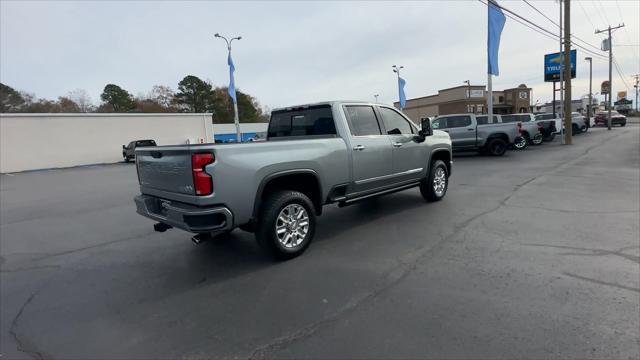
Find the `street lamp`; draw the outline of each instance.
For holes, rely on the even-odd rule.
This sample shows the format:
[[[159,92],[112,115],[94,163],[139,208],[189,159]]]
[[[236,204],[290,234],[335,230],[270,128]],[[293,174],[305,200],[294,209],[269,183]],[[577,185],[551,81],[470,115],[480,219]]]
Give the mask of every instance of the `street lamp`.
[[[398,89],[400,94],[400,70],[404,68],[405,67],[401,66],[392,65],[393,71],[393,72],[397,74],[398,82]],[[402,109],[402,99],[399,98],[400,105],[400,109]]]
[[[591,127],[590,126],[591,120],[592,96],[592,58],[590,57],[585,57],[585,60],[589,62],[590,75],[589,80],[589,97],[587,109],[587,128]]]
[[[233,93],[232,98],[234,106],[234,121],[236,129],[237,142],[240,143],[242,140],[239,122],[238,108],[237,104],[237,100],[233,75],[235,69],[233,63],[231,59],[231,43],[235,40],[241,40],[242,36],[234,37],[229,40],[226,37],[222,36],[217,32],[214,37],[223,39],[226,43],[228,51],[228,60],[230,68],[230,78],[229,91],[231,97],[231,90]]]
[[[378,103],[378,100],[379,94],[374,94],[375,102],[376,103]]]
[[[471,93],[470,80],[466,80],[462,82],[467,85],[467,93],[466,98],[470,100],[471,96]],[[470,107],[471,104],[468,103],[467,106],[467,112],[473,112],[469,109],[473,110],[473,106]]]

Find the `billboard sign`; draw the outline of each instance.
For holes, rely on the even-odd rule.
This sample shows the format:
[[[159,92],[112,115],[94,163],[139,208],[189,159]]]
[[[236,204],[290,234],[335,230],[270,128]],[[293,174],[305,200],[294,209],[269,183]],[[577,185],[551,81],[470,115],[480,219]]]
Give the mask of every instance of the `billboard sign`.
[[[604,94],[609,94],[610,90],[610,85],[609,81],[603,81],[601,84],[601,94],[606,95]]]
[[[625,91],[618,91],[617,96],[619,100],[622,99],[626,99],[627,96],[627,92]]]
[[[554,53],[550,54],[546,54],[544,57],[544,82],[555,82],[560,80],[560,71],[563,60],[563,57],[561,53]],[[576,62],[577,54],[576,50],[571,50],[570,54],[571,74],[571,78],[576,78]]]

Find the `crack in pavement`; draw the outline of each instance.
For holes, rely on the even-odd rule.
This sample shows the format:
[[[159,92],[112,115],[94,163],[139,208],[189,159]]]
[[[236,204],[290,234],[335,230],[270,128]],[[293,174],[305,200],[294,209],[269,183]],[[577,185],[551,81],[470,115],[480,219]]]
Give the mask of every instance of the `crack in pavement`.
[[[611,255],[618,256],[636,263],[640,265],[640,256],[637,256],[623,253],[624,250],[635,248],[640,246],[629,246],[614,250],[573,247],[569,246],[554,245],[546,244],[529,244],[525,243],[524,246],[546,247],[581,251],[591,253],[561,253],[558,255],[579,256],[602,256]]]
[[[26,267],[22,268],[8,269],[0,270],[0,274],[5,273],[13,273],[27,271],[43,269],[57,269],[62,267],[59,265],[43,265],[41,266]]]
[[[522,206],[518,205],[506,204],[507,207],[527,209],[537,209],[556,212],[570,213],[583,214],[629,214],[640,213],[640,209],[636,210],[630,210],[608,211],[600,211],[596,210],[592,211],[584,210],[571,210],[552,208],[536,206]]]
[[[571,273],[565,272],[561,273],[567,276],[586,281],[597,284],[615,287],[626,290],[628,290],[640,293],[640,289],[627,286],[615,283],[607,282],[600,280],[594,279]]]
[[[13,319],[10,326],[9,333],[13,338],[17,346],[17,350],[30,356],[36,359],[44,359],[45,357],[42,352],[39,351],[34,348],[30,349],[22,339],[18,335],[16,331],[18,326],[18,323],[26,308],[33,300],[42,288],[40,288],[31,294],[23,304],[16,315]]]
[[[277,338],[270,342],[254,349],[248,357],[250,359],[265,359],[271,353],[297,341],[308,337],[315,333],[322,326],[333,322],[342,316],[354,310],[362,304],[397,285],[417,268],[419,262],[443,246],[451,239],[464,232],[466,227],[475,220],[498,210],[521,188],[534,181],[538,177],[535,177],[515,186],[511,193],[502,200],[499,204],[492,208],[473,216],[459,224],[455,224],[454,231],[449,235],[441,238],[437,243],[430,247],[425,246],[410,253],[399,260],[399,265],[388,272],[381,284],[371,291],[351,300],[347,304],[330,315],[299,330],[287,335]]]
[[[389,271],[380,285],[376,287],[371,291],[349,301],[346,305],[320,320],[310,324],[296,331],[274,339],[267,343],[257,347],[249,354],[248,359],[268,359],[270,354],[291,344],[309,337],[322,327],[336,321],[341,317],[353,311],[361,305],[399,284],[417,267],[419,262],[445,245],[448,241],[463,232],[467,226],[475,220],[490,214],[507,205],[507,203],[519,190],[542,177],[556,172],[570,166],[597,148],[614,138],[622,135],[622,133],[604,139],[571,160],[549,172],[544,172],[516,185],[506,197],[496,206],[471,217],[460,224],[455,224],[453,233],[444,237],[431,247],[424,247],[406,256],[405,261],[400,260],[400,265]]]

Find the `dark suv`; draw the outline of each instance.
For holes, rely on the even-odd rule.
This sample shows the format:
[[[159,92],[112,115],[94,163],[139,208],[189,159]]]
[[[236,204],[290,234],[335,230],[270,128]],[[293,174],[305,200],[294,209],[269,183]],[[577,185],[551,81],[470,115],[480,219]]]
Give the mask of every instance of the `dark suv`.
[[[138,147],[143,147],[158,146],[154,140],[136,140],[131,142],[127,145],[122,145],[122,155],[125,162],[129,162],[130,160],[135,159],[135,149]]]

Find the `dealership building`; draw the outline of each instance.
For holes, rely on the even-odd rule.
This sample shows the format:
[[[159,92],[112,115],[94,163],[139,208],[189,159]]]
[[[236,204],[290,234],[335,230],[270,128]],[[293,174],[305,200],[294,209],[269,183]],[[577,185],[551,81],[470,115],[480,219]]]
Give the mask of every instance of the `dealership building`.
[[[419,122],[421,118],[439,115],[463,113],[473,113],[480,114],[487,113],[486,88],[484,85],[464,85],[455,87],[439,90],[437,94],[411,99],[407,99],[406,106],[401,110],[415,122]],[[524,84],[522,84],[515,88],[493,91],[493,113],[498,114],[522,113],[531,111],[531,89]],[[399,109],[399,103],[395,102],[394,106]]]

